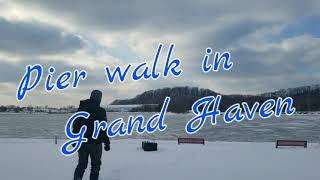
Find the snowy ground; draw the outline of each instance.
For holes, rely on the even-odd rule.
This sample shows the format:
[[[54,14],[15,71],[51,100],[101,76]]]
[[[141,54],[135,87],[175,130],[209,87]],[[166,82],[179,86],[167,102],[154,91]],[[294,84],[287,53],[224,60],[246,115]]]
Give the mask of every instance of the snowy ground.
[[[155,152],[145,152],[141,150],[141,140],[118,140],[112,142],[111,151],[103,153],[103,163],[101,173],[101,180],[193,180],[233,180],[237,179],[242,180],[299,180],[303,179],[308,180],[318,180],[320,177],[320,144],[310,144],[307,149],[300,148],[290,149],[275,149],[274,143],[247,143],[207,142],[206,145],[179,145],[174,141],[158,141],[159,145],[159,151]],[[57,145],[51,140],[11,139],[0,139],[0,179],[7,180],[63,180],[72,179],[73,172],[76,165],[77,156],[65,157],[59,153],[59,148],[61,144]],[[84,179],[88,179],[90,166],[89,165]]]

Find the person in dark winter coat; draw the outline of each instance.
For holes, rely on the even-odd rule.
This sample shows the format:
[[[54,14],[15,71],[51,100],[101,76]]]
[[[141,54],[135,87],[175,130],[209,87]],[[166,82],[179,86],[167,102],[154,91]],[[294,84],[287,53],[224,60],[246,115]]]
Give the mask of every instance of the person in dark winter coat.
[[[102,144],[103,142],[105,151],[110,151],[110,142],[108,137],[105,131],[101,130],[97,139],[93,139],[92,136],[94,129],[94,121],[96,120],[103,121],[107,121],[106,112],[103,108],[100,107],[100,104],[102,96],[102,92],[98,90],[94,90],[91,94],[90,99],[82,100],[79,106],[78,111],[85,111],[91,114],[88,119],[82,118],[78,118],[73,124],[73,132],[76,133],[80,132],[81,127],[85,125],[87,129],[84,137],[88,139],[87,143],[83,143],[78,151],[79,158],[77,166],[74,173],[74,180],[82,180],[83,175],[87,167],[89,155],[91,160],[91,167],[90,180],[98,180],[101,163],[102,149]]]

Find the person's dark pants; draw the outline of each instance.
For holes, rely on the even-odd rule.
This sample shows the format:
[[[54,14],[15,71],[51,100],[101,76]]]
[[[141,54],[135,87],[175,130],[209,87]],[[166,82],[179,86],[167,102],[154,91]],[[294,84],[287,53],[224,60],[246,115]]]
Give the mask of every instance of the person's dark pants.
[[[102,149],[102,145],[101,143],[99,144],[82,144],[81,148],[78,150],[79,158],[78,164],[75,170],[74,176],[74,180],[81,180],[86,169],[88,164],[88,158],[90,155],[91,163],[91,167],[90,180],[98,180],[101,163]]]

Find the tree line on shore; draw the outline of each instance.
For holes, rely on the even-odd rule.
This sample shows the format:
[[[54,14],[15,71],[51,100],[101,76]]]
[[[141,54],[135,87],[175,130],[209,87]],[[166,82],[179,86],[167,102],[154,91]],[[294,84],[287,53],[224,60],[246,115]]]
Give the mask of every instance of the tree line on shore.
[[[161,108],[165,97],[169,96],[171,99],[167,110],[168,112],[183,113],[189,112],[194,102],[203,97],[222,95],[222,99],[219,108],[222,112],[235,103],[247,102],[251,108],[255,102],[260,102],[260,104],[266,100],[271,98],[286,97],[292,97],[294,101],[294,106],[297,111],[320,111],[320,85],[314,85],[312,86],[304,86],[295,88],[283,89],[278,91],[259,94],[257,95],[224,95],[208,89],[204,89],[196,87],[178,87],[157,89],[144,92],[131,99],[116,100],[111,103],[111,105],[134,105],[138,104],[142,106],[130,108],[130,112],[158,112]],[[31,113],[35,112],[44,113],[72,113],[77,111],[76,107],[71,105],[57,108],[45,106],[26,106],[22,107],[15,105],[6,105],[8,106],[0,105],[0,112],[12,112],[16,113],[23,112]]]
[[[22,112],[29,113],[71,113],[76,112],[77,108],[74,106],[68,106],[62,107],[56,108],[58,107],[39,106],[31,106],[33,105],[25,106],[21,107],[16,105],[1,105],[0,108],[0,112],[7,112],[18,113]]]
[[[271,98],[275,99],[279,97],[292,97],[294,100],[294,106],[297,111],[320,111],[320,86],[317,85],[313,86],[308,86],[293,88],[255,95],[224,95],[216,92],[209,89],[203,89],[196,87],[183,87],[165,88],[147,91],[134,97],[135,98],[120,100],[116,100],[111,103],[113,105],[143,104],[158,104],[158,108],[151,108],[147,106],[137,107],[131,111],[159,111],[166,96],[172,97],[168,108],[168,112],[183,113],[190,111],[192,106],[194,102],[203,97],[210,96],[217,96],[218,94],[222,95],[222,99],[220,105],[220,109],[222,112],[232,105],[238,103],[247,102],[251,108],[255,102],[259,102],[260,104],[267,100]]]

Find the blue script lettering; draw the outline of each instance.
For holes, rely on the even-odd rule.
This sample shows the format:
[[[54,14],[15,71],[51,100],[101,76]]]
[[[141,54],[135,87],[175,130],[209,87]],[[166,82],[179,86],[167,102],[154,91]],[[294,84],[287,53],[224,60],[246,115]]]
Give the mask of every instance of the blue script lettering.
[[[277,100],[269,99],[262,103],[260,107],[260,102],[255,102],[250,109],[248,102],[237,103],[230,106],[225,112],[223,116],[224,123],[230,123],[234,121],[240,122],[246,119],[253,120],[256,112],[258,113],[259,117],[264,118],[270,118],[273,114],[277,117],[281,116],[282,111],[287,115],[294,115],[295,109],[293,106],[293,99],[290,97],[283,99],[280,96]],[[193,113],[195,116],[187,123],[185,127],[185,131],[189,134],[193,134],[199,131],[203,126],[207,118],[211,118],[211,125],[217,125],[217,118],[220,114],[219,106],[220,106],[221,97],[219,94],[216,98],[212,96],[208,96],[200,99],[193,104],[192,109]]]
[[[293,106],[293,99],[291,97],[287,97],[284,99],[283,100],[280,96],[280,98],[278,98],[276,109],[275,115],[276,117],[280,117],[282,111],[285,105],[286,107],[286,109],[284,111],[286,115],[293,115],[296,109]]]
[[[33,90],[38,86],[41,81],[43,73],[43,69],[41,65],[39,64],[35,64],[37,65],[30,65],[26,66],[26,72],[22,78],[17,89],[17,93],[16,97],[18,101],[22,101],[25,97],[28,91],[32,91]],[[48,70],[48,74],[46,78],[45,85],[45,89],[47,92],[51,92],[55,87],[55,85],[58,90],[64,90],[70,86],[69,80],[71,79],[72,74],[70,71],[66,71],[60,74],[57,79],[55,83],[51,82],[54,71],[55,73],[55,68],[51,66]],[[87,75],[86,71],[82,71],[76,70],[74,72],[74,77],[72,85],[73,88],[76,88],[78,85],[80,80],[85,80]],[[33,81],[31,80],[34,79]]]
[[[117,135],[119,136],[123,136],[126,135],[126,131],[127,132],[124,127],[125,125],[125,124],[122,119],[123,118],[118,118],[120,119],[117,119],[112,122],[111,123],[108,128],[108,129],[107,133],[109,137],[113,137]]]
[[[94,132],[92,136],[93,139],[97,139],[99,135],[101,129],[102,130],[106,130],[107,128],[107,123],[108,122],[104,121],[99,122],[99,120],[95,120],[94,123],[94,128],[95,126]]]
[[[216,122],[217,115],[220,115],[219,107],[220,103],[221,97],[219,94],[216,98],[212,96],[205,97],[195,102],[192,107],[193,114],[194,114],[197,116],[193,118],[186,124],[185,129],[185,131],[189,134],[193,134],[200,130],[204,124],[206,119],[207,118],[211,118],[211,124],[214,125],[215,125],[217,121]],[[193,127],[193,124],[197,122],[198,120],[198,122],[197,126]],[[202,108],[201,112],[200,109],[200,108]],[[212,110],[209,109],[212,108]]]
[[[158,49],[153,62],[152,68],[149,67],[147,62],[144,62],[139,64],[132,70],[132,64],[128,64],[123,70],[120,66],[116,66],[113,71],[111,70],[109,66],[106,66],[105,69],[107,81],[109,84],[113,84],[117,78],[119,82],[124,83],[129,72],[131,72],[131,79],[135,81],[138,81],[142,79],[148,80],[149,79],[158,79],[158,77],[162,74],[159,72],[157,72],[157,66],[159,57],[162,51],[163,46],[160,42]],[[181,60],[178,58],[171,58],[174,48],[175,44],[171,43],[167,55],[166,61],[163,72],[163,77],[168,77],[170,73],[175,77],[179,77],[182,73],[182,69],[180,68],[181,64]]]
[[[41,65],[39,64],[37,64],[33,66],[29,65],[26,68],[26,72],[22,79],[21,80],[17,90],[17,99],[18,101],[22,101],[25,97],[27,92],[30,91],[36,87],[39,83],[41,79],[43,73],[43,69]],[[35,73],[36,71],[37,75],[35,79],[31,84],[33,85],[28,84],[30,83],[31,76],[34,71]]]
[[[234,120],[238,121],[242,121],[244,118],[244,117],[241,113],[242,111],[240,107],[240,104],[235,104],[231,106],[226,110],[226,111],[224,115],[224,119],[225,123],[230,123]],[[232,113],[233,112],[235,113]]]
[[[170,97],[166,97],[164,103],[160,112],[150,117],[145,126],[143,123],[145,118],[141,115],[136,116],[138,117],[129,116],[129,119],[127,127],[125,129],[125,124],[122,118],[119,118],[112,122],[109,126],[107,132],[108,136],[111,137],[119,136],[132,135],[133,130],[136,125],[136,130],[138,134],[141,134],[145,132],[149,133],[153,133],[158,130],[158,131],[162,132],[163,131],[167,128],[167,126],[164,122],[166,112],[170,101]]]
[[[240,122],[245,119],[245,118],[249,120],[253,120],[256,111],[260,117],[264,119],[269,118],[273,115],[277,116],[275,117],[280,117],[283,109],[286,115],[290,115],[294,114],[295,110],[293,106],[293,99],[290,97],[285,98],[283,101],[281,97],[280,96],[277,100],[271,99],[269,99],[262,103],[260,107],[259,106],[259,102],[255,102],[250,110],[248,103],[244,102],[242,104],[242,108],[243,106],[244,113],[242,113],[242,109],[240,105],[241,104],[235,104],[229,107],[226,111],[224,115],[224,119],[225,123],[230,123],[234,121]],[[283,108],[286,107],[285,109]]]
[[[211,69],[215,72],[218,72],[219,70],[220,65],[224,59],[223,69],[226,71],[230,70],[233,66],[233,62],[230,61],[231,57],[231,53],[229,52],[224,52],[221,54],[220,52],[216,52],[213,59],[213,65],[209,64],[210,56],[212,54],[212,50],[209,46],[207,49],[206,47],[206,53],[204,56],[202,64],[202,70],[204,73],[208,73]]]
[[[72,155],[78,151],[78,150],[81,146],[83,142],[87,142],[87,138],[84,137],[85,131],[86,133],[87,128],[86,126],[82,126],[79,132],[80,133],[73,133],[72,130],[72,125],[75,120],[80,117],[82,117],[86,119],[89,118],[90,114],[87,112],[81,111],[72,115],[67,122],[66,126],[65,127],[65,133],[66,135],[70,140],[63,144],[60,150],[63,155],[68,156]],[[75,144],[74,148],[73,146],[72,148],[72,144]],[[71,149],[69,149],[70,147],[71,145]]]

